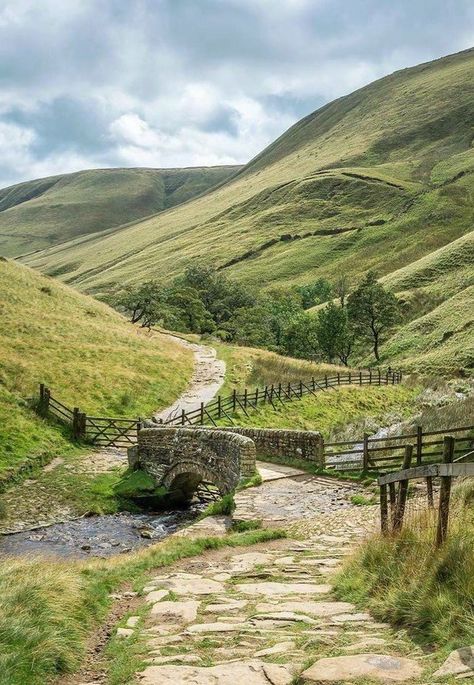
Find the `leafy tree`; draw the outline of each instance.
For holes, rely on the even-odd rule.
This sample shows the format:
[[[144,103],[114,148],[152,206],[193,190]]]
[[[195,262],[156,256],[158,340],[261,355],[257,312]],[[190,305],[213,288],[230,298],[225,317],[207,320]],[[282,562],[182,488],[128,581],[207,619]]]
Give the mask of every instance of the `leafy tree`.
[[[354,337],[350,327],[346,310],[330,301],[327,306],[318,313],[318,326],[317,333],[319,345],[322,351],[325,355],[331,364],[337,356],[346,366],[351,351]]]
[[[200,298],[200,293],[195,289],[178,285],[171,288],[168,295],[168,302],[170,306],[170,314],[174,319],[179,330],[201,333],[212,333],[216,328],[214,320]]]
[[[356,334],[371,341],[372,347],[376,360],[380,361],[379,346],[384,335],[400,318],[400,308],[396,297],[377,282],[377,276],[373,271],[369,271],[360,285],[348,298],[347,307],[349,318]]]
[[[335,293],[339,299],[341,307],[344,308],[346,299],[349,291],[349,282],[348,278],[344,273],[337,278],[334,288]]]
[[[282,349],[287,355],[299,358],[310,359],[319,351],[318,336],[318,322],[317,317],[304,312],[301,312],[292,318],[287,325],[284,332],[282,342]]]
[[[312,283],[297,287],[296,290],[301,296],[303,309],[308,309],[316,305],[326,301],[331,297],[331,293],[332,291],[330,283],[324,278],[320,278]]]
[[[143,326],[147,326],[150,319],[156,315],[156,301],[162,299],[162,288],[154,281],[148,281],[136,286],[128,286],[123,289],[115,299],[114,305],[127,313],[132,323],[137,323],[141,321]]]
[[[241,308],[235,314],[224,326],[225,330],[229,332],[232,339],[239,344],[251,346],[272,348],[276,347],[276,341],[273,323],[273,316],[265,302],[259,302],[253,306]]]

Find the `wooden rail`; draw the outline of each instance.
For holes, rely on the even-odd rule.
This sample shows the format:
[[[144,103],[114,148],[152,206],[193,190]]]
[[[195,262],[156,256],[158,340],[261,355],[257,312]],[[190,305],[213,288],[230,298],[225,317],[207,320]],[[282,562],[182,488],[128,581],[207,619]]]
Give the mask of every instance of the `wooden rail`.
[[[350,385],[392,385],[400,383],[402,379],[402,371],[395,371],[390,368],[383,372],[380,368],[374,370],[340,373],[330,376],[326,375],[320,378],[312,378],[291,383],[279,383],[256,388],[251,390],[245,388],[243,392],[234,391],[224,398],[220,395],[207,404],[202,403],[197,409],[175,413],[161,422],[165,425],[217,425],[216,421],[227,419],[234,424],[232,414],[241,411],[248,416],[248,412],[266,404],[275,407],[286,402],[299,400],[306,395],[314,395],[318,392],[331,390],[341,386]]]
[[[429,511],[434,509],[433,486],[433,479],[439,479],[439,503],[437,513],[435,544],[438,548],[446,539],[448,532],[451,496],[451,487],[453,478],[470,476],[474,476],[474,463],[464,463],[464,459],[473,458],[474,451],[467,452],[462,458],[455,461],[456,441],[453,435],[443,437],[443,462],[421,466],[411,467],[414,445],[406,445],[402,470],[379,477],[381,529],[383,535],[397,534],[403,529],[408,496],[409,482],[415,480],[426,480],[426,505]],[[391,510],[389,514],[389,501]]]

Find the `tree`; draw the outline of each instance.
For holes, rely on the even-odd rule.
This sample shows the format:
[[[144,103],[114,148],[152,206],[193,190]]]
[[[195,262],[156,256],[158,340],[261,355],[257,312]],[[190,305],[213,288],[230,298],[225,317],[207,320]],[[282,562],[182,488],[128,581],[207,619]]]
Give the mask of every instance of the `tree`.
[[[293,357],[300,358],[309,359],[315,356],[319,349],[318,340],[318,322],[317,317],[304,312],[302,312],[293,317],[288,323],[284,331],[282,341],[282,351],[286,354]]]
[[[348,278],[344,273],[337,278],[334,288],[335,293],[339,299],[341,307],[344,308],[347,295],[349,291],[349,282]]]
[[[354,337],[350,327],[346,310],[331,301],[318,313],[318,327],[317,332],[319,345],[322,351],[325,355],[331,364],[336,356],[346,365],[351,352]]]
[[[373,271],[369,271],[360,285],[348,298],[347,307],[349,318],[356,334],[371,341],[375,359],[380,361],[379,349],[383,336],[400,318],[400,308],[396,297],[377,282],[377,276]]]
[[[301,295],[303,309],[308,309],[316,305],[326,301],[331,297],[331,293],[332,291],[330,283],[324,278],[320,278],[312,283],[301,286],[297,286],[296,291]]]
[[[154,281],[148,281],[136,286],[128,286],[124,288],[114,300],[114,305],[128,314],[132,323],[137,323],[141,321],[143,326],[148,326],[150,321],[157,314],[156,307],[157,301],[162,299],[162,288]]]

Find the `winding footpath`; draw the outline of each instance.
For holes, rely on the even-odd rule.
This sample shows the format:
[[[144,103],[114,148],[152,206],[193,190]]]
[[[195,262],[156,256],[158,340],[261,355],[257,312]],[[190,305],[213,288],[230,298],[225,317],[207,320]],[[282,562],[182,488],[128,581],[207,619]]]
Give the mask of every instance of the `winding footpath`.
[[[165,334],[177,344],[190,350],[194,353],[195,367],[192,377],[186,390],[171,406],[156,413],[154,418],[164,420],[178,415],[184,410],[188,412],[199,408],[202,402],[206,404],[216,396],[224,381],[226,366],[224,361],[217,359],[217,354],[214,348],[190,342],[172,334]]]
[[[395,633],[388,624],[377,622],[369,613],[333,595],[333,578],[345,559],[378,526],[376,506],[355,507],[350,497],[361,490],[361,486],[314,476],[292,469],[265,464],[258,464],[265,480],[262,486],[243,491],[236,496],[236,517],[240,519],[260,518],[266,526],[284,525],[288,538],[237,550],[223,549],[181,562],[166,570],[152,572],[143,593],[123,593],[119,598],[131,597],[122,612],[122,618],[109,624],[106,634],[143,657],[143,663],[129,682],[142,685],[271,685],[401,683],[424,685],[437,683],[440,657],[424,654],[403,631]],[[72,679],[67,679],[67,685],[100,685],[107,683],[107,657],[94,649],[86,668]],[[201,521],[176,535],[193,535],[225,534],[225,516]]]

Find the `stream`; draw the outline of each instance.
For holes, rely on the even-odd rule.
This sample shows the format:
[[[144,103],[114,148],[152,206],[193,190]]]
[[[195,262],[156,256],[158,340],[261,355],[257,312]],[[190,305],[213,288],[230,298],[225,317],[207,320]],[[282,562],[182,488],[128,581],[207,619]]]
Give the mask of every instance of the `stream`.
[[[155,513],[132,513],[124,512],[117,514],[84,517],[31,530],[8,534],[0,537],[0,557],[7,555],[11,556],[38,555],[52,557],[84,559],[90,557],[104,558],[121,553],[127,553],[150,545],[166,537],[194,520],[204,505],[193,505],[184,510]]]

